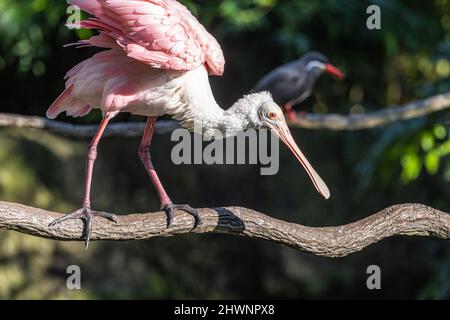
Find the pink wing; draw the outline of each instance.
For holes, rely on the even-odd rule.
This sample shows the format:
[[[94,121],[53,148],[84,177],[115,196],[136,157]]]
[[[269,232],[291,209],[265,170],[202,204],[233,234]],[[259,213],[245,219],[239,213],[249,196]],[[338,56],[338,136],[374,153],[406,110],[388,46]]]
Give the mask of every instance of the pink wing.
[[[130,57],[157,68],[185,71],[194,69],[202,64],[206,65],[210,74],[215,75],[222,75],[225,61],[220,46],[214,37],[210,34],[206,30],[190,12],[186,7],[174,0],[68,0],[69,4],[77,5],[83,10],[93,15],[95,17],[81,22],[81,27],[91,29],[98,29],[102,33],[114,39]],[[94,44],[85,40],[84,44]]]

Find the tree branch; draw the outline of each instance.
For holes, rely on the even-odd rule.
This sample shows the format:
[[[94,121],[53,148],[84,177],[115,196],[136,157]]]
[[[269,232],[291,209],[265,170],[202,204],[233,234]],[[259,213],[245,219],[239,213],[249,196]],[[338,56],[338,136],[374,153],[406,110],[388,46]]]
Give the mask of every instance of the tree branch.
[[[398,121],[407,120],[427,115],[428,114],[450,108],[450,92],[448,93],[434,96],[399,106],[387,108],[366,114],[356,115],[348,115],[328,114],[324,115],[316,114],[303,114],[299,115],[297,120],[289,123],[291,127],[310,129],[337,130],[354,130],[369,129],[386,125]],[[54,133],[75,138],[89,138],[93,136],[97,129],[97,125],[75,125],[59,121],[46,119],[41,117],[16,115],[10,114],[0,114],[0,127],[14,127],[23,128],[46,129]],[[137,137],[141,136],[145,125],[143,122],[130,122],[128,123],[113,123],[109,125],[104,135],[106,137]],[[157,122],[156,132],[161,134],[170,132],[180,127],[175,121],[167,120]]]
[[[402,204],[389,207],[361,220],[346,225],[334,227],[309,227],[279,220],[250,209],[239,207],[204,209],[199,210],[204,223],[200,227],[193,229],[194,220],[190,215],[177,211],[172,228],[166,228],[166,216],[163,212],[140,214],[119,215],[117,224],[101,218],[94,218],[92,240],[136,240],[162,236],[172,236],[191,232],[198,233],[223,233],[263,239],[288,246],[299,250],[321,256],[340,257],[361,250],[367,246],[388,237],[399,235],[416,236],[430,236],[450,240],[450,214],[419,204]],[[47,225],[61,214],[17,204],[0,201],[0,229],[9,229],[35,236],[58,240],[81,240],[83,226],[81,221],[72,220],[51,228]]]
[[[76,125],[60,121],[47,119],[42,117],[17,115],[13,114],[0,113],[0,127],[20,128],[43,129],[63,136],[75,138],[92,138],[98,129],[98,125]],[[102,137],[138,137],[142,136],[146,122],[130,122],[128,123],[110,123]],[[169,120],[161,120],[157,122],[156,133],[161,134],[168,133],[179,127],[177,122]]]
[[[402,105],[385,108],[380,110],[365,114],[346,115],[330,114],[326,115],[314,114],[299,115],[297,121],[289,123],[291,127],[295,127],[309,129],[344,130],[355,130],[370,129],[390,124],[399,121],[409,120],[415,118],[422,117],[428,114],[450,108],[450,91],[448,93],[432,96],[425,99],[419,100]]]

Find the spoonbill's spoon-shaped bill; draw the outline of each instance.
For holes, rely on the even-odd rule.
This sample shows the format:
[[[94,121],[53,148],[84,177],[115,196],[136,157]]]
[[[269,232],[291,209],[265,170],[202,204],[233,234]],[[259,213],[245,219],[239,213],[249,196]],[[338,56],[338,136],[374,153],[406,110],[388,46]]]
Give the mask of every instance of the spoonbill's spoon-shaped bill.
[[[308,174],[318,192],[327,200],[330,196],[330,192],[326,184],[312,166],[298,146],[292,136],[288,128],[287,124],[283,120],[279,125],[274,127],[273,131],[279,138],[291,151],[297,159],[302,165]]]

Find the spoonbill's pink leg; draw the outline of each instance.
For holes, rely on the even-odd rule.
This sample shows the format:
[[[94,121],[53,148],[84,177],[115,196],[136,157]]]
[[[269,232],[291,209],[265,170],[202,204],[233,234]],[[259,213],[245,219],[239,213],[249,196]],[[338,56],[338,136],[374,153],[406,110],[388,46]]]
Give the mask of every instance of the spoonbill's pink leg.
[[[69,219],[81,219],[85,220],[85,247],[88,248],[92,230],[92,222],[93,214],[110,220],[116,222],[116,216],[108,213],[102,212],[92,211],[90,207],[90,195],[94,163],[97,156],[97,146],[109,122],[116,114],[107,113],[102,120],[100,124],[97,132],[91,142],[88,149],[86,169],[85,192],[83,206],[84,207],[72,213],[66,215],[52,222],[49,226],[53,226]]]
[[[158,193],[160,199],[161,205],[161,210],[163,210],[167,213],[168,221],[167,226],[170,227],[173,221],[174,211],[176,209],[184,211],[192,215],[195,219],[195,224],[196,226],[201,224],[201,219],[199,215],[197,210],[193,208],[188,205],[174,205],[169,197],[162,184],[154,168],[151,160],[150,149],[152,137],[154,132],[156,123],[157,117],[148,117],[147,123],[139,150],[139,155]]]

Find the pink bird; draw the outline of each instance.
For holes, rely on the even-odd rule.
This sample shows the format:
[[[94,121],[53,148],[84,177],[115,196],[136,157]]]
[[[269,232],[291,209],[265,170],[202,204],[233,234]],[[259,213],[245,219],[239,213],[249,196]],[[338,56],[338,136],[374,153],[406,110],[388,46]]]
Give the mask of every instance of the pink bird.
[[[78,6],[93,17],[80,22],[80,28],[95,29],[100,33],[88,39],[77,42],[79,46],[94,46],[107,49],[76,65],[66,74],[66,89],[47,110],[47,118],[54,118],[63,111],[76,118],[85,115],[95,108],[102,110],[103,118],[88,150],[84,200],[82,208],[52,222],[51,226],[70,219],[85,219],[85,239],[87,248],[91,236],[93,215],[116,221],[114,215],[91,210],[90,192],[94,163],[97,156],[97,145],[110,120],[120,112],[127,112],[148,117],[139,152],[140,157],[159,195],[162,210],[168,215],[168,228],[173,220],[174,210],[178,209],[193,215],[197,226],[202,223],[197,210],[187,205],[175,205],[166,192],[153,166],[150,154],[150,147],[157,117],[168,114],[191,132],[199,126],[203,135],[212,136],[218,131],[225,137],[234,136],[239,132],[251,128],[268,128],[285,143],[306,170],[318,192],[327,199],[330,195],[328,188],[299,149],[291,135],[281,109],[273,100],[268,92],[255,93],[245,96],[225,111],[216,103],[210,87],[208,75],[222,75],[225,63],[221,48],[216,40],[197,20],[186,7],[174,0],[68,0],[69,4]]]

